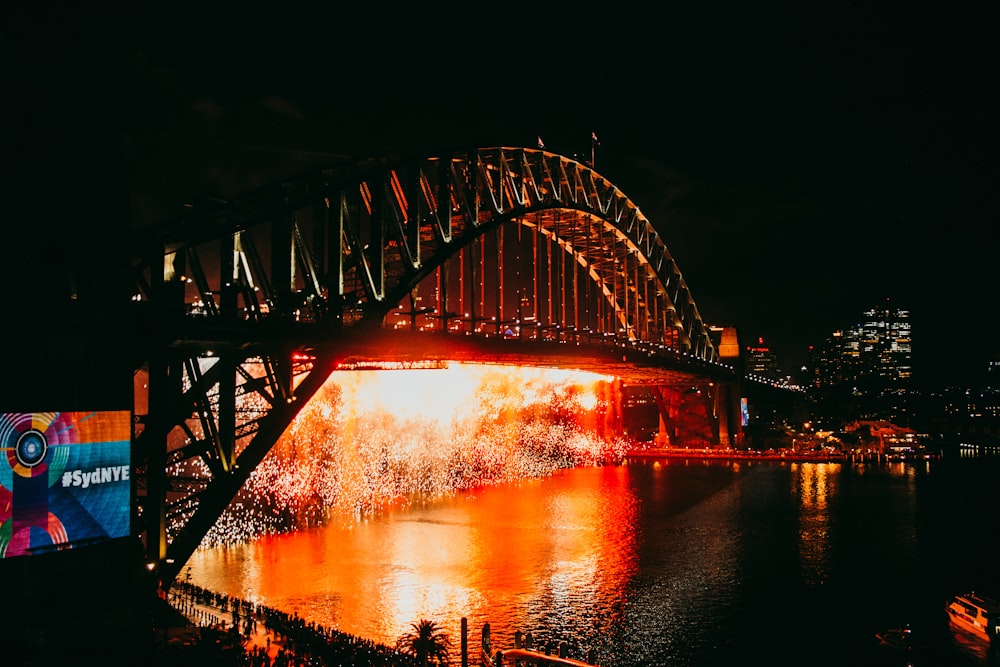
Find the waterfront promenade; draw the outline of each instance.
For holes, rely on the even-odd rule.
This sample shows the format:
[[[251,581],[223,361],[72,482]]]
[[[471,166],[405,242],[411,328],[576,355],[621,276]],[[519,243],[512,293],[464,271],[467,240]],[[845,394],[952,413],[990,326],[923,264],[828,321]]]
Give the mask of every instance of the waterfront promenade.
[[[747,450],[727,448],[721,449],[706,449],[659,447],[649,447],[631,450],[626,454],[625,459],[707,460],[834,463],[863,463],[912,460],[924,460],[941,457],[939,452],[927,450],[923,452],[910,454],[890,454],[872,451],[859,451],[847,452],[816,450]]]
[[[855,460],[855,456],[841,453],[802,451],[781,451],[769,450],[765,451],[732,449],[700,449],[657,447],[631,450],[626,454],[626,458],[648,459],[691,459],[724,460],[811,462],[847,462]]]

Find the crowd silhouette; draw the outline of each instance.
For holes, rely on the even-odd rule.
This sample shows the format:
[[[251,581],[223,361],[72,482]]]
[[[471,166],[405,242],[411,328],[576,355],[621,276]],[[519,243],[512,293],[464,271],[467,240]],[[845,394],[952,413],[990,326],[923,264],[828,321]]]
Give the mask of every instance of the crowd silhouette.
[[[398,648],[388,646],[303,619],[296,614],[291,614],[243,599],[215,592],[187,582],[175,582],[171,589],[170,603],[205,631],[204,637],[214,633],[213,642],[219,653],[229,656],[223,663],[249,667],[419,667],[416,658]],[[249,639],[259,634],[262,628],[266,637],[264,644],[256,644]],[[221,641],[222,636],[230,641]]]

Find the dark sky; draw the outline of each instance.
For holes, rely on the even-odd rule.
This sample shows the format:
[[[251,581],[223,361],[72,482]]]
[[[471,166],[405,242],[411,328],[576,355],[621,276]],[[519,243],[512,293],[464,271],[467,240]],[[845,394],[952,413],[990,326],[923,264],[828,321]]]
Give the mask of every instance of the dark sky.
[[[265,12],[243,8],[97,16],[78,10],[50,10],[5,18],[4,45],[25,55],[12,66],[14,77],[46,102],[45,125],[64,124],[82,153],[117,148],[130,226],[175,216],[195,196],[227,196],[351,156],[405,155],[473,146],[530,146],[541,136],[548,150],[589,159],[591,131],[600,137],[595,167],[633,200],[658,229],[684,275],[706,322],[736,325],[745,344],[760,335],[774,344],[788,371],[804,358],[805,349],[885,300],[912,311],[916,371],[935,383],[965,380],[1000,349],[996,260],[998,112],[995,96],[1000,60],[988,16],[965,9],[880,9],[871,2],[825,8],[698,3],[700,8],[631,9],[628,4],[548,10],[534,5],[477,4],[414,6],[404,11],[370,2],[350,10],[276,5]],[[97,125],[99,140],[80,140],[79,127]],[[39,127],[37,112],[22,112]]]

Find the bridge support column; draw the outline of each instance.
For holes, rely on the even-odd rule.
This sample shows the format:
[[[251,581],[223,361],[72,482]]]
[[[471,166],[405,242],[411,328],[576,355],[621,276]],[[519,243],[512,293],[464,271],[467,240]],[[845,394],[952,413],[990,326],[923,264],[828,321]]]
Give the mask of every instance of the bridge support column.
[[[147,540],[145,545],[147,562],[157,565],[165,561],[167,548],[166,521],[166,455],[167,443],[165,438],[154,438],[149,451],[139,453],[139,457],[145,459],[146,464],[147,486],[145,504],[143,508]],[[167,414],[169,410],[169,388],[171,384],[171,367],[163,355],[157,355],[156,359],[151,360],[149,369],[148,412],[145,425],[146,429],[157,429],[156,416]]]
[[[232,354],[223,354],[219,360],[221,367],[217,410],[218,414],[217,433],[220,463],[225,472],[231,472],[233,468],[235,455],[236,373],[238,365]]]
[[[714,404],[713,411],[716,417],[717,431],[717,437],[719,445],[727,448],[732,447],[730,427],[731,420],[730,417],[728,393],[725,385],[714,385],[713,400]]]
[[[743,432],[742,405],[742,383],[738,379],[721,383],[718,388],[716,413],[719,414],[722,443],[731,447],[742,447],[744,443]],[[738,369],[743,369],[740,357],[741,351],[737,332],[734,327],[725,327],[721,330],[718,348],[720,361]],[[737,372],[737,378],[742,374],[741,370]]]
[[[743,442],[741,412],[741,400],[739,386],[735,383],[726,382],[717,385],[715,395],[715,410],[718,420],[720,445],[733,448],[741,446]]]
[[[161,569],[167,558],[166,500],[167,486],[167,474],[166,470],[168,426],[169,420],[182,393],[182,367],[170,355],[166,344],[151,346],[152,352],[148,361],[148,396],[144,427],[153,437],[149,439],[146,451],[135,452],[134,460],[145,461],[147,490],[143,508],[146,533],[146,561],[156,569]],[[184,316],[184,284],[178,281],[162,281],[156,288],[159,299],[153,306],[160,312],[159,321],[166,323],[176,321]],[[169,338],[169,325],[156,333]],[[153,572],[158,588],[162,582],[159,572]]]
[[[656,437],[657,442],[665,446],[692,448],[711,448],[720,446],[720,436],[719,421],[715,412],[716,388],[710,385],[661,385],[652,388],[660,416],[660,428]]]

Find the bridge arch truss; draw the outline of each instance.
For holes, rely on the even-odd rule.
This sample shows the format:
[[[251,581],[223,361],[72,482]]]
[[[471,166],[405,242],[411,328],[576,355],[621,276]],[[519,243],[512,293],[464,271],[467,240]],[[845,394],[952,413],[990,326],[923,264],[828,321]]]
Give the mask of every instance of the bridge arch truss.
[[[195,207],[183,218],[137,233],[133,264],[139,325],[135,455],[144,472],[138,507],[145,528],[146,552],[166,583],[171,581],[263,457],[356,341],[378,328],[490,338],[585,343],[618,349],[656,351],[717,367],[720,357],[678,267],[656,230],[629,198],[589,166],[555,153],[521,148],[492,148],[407,160],[371,160],[310,173],[225,202]]]

